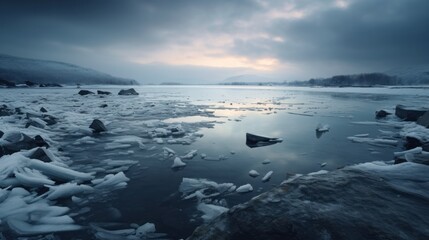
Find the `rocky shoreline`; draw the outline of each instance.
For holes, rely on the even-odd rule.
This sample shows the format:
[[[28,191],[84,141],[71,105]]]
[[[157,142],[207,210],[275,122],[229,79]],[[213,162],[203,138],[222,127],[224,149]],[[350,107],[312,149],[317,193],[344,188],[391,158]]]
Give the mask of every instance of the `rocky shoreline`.
[[[429,140],[428,117],[429,111],[425,108],[415,108],[398,105],[395,110],[395,115],[400,119],[411,122],[397,122],[398,126],[403,126],[398,137],[404,138],[406,151],[400,152],[395,152],[393,156],[395,160],[389,163],[381,162],[370,162],[350,166],[330,172],[323,170],[305,175],[295,175],[286,180],[279,186],[254,198],[246,203],[237,205],[213,220],[197,228],[187,240],[232,239],[327,239],[425,239],[429,238],[429,230],[425,227],[429,225],[429,210],[426,205],[429,200],[429,159],[428,144]],[[376,111],[376,119],[382,119],[392,114],[384,110]]]

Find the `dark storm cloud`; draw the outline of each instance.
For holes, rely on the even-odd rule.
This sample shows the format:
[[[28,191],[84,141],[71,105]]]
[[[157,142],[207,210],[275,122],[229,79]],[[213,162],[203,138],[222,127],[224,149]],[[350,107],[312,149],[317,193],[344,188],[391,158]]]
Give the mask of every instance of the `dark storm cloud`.
[[[190,35],[194,35],[204,29],[212,29],[237,19],[243,18],[256,9],[257,5],[251,2],[242,1],[199,1],[195,0],[177,1],[154,0],[146,1],[131,0],[127,1],[111,0],[94,0],[58,1],[54,0],[28,1],[18,1],[3,1],[0,9],[1,29],[12,41],[17,38],[31,37],[32,40],[49,40],[85,46],[95,46],[113,44],[128,44],[145,46],[153,44],[157,45],[167,42],[176,41]]]
[[[306,0],[275,0],[271,1],[259,0],[236,1],[224,0],[211,1],[191,0],[170,1],[164,0],[39,0],[35,1],[5,0],[0,5],[0,53],[72,62],[116,74],[129,73],[127,77],[138,78],[142,76],[149,77],[148,72],[156,76],[155,70],[162,72],[162,68],[185,75],[179,79],[192,78],[192,67],[200,80],[202,68],[197,70],[198,66],[186,67],[186,71],[160,63],[159,68],[149,64],[140,70],[135,66],[128,68],[127,64],[134,57],[151,58],[161,51],[167,52],[175,46],[187,46],[186,51],[193,48],[196,41],[203,44],[202,49],[221,48],[221,51],[204,51],[208,57],[227,55],[254,60],[265,58],[274,58],[283,63],[295,65],[303,72],[316,76],[321,72],[328,74],[340,73],[342,67],[347,67],[348,71],[362,71],[383,70],[400,65],[411,65],[429,63],[429,0],[341,0],[347,3],[341,7],[335,0],[326,1]],[[303,16],[281,17],[274,15],[284,11],[286,15],[295,12],[302,12]],[[229,39],[224,45],[219,44],[219,36]],[[328,71],[331,63],[338,63],[335,70]],[[210,70],[232,74],[230,70],[225,71],[220,68]],[[163,79],[162,81],[174,81],[174,79]]]
[[[353,2],[346,8],[340,8],[332,7],[313,12],[300,19],[281,19],[273,20],[267,27],[267,32],[273,35],[282,37],[285,41],[281,43],[266,39],[252,39],[248,41],[237,40],[233,50],[240,54],[258,55],[268,55],[272,54],[283,60],[292,62],[297,61],[301,62],[310,61],[343,61],[353,64],[361,64],[379,62],[387,66],[391,64],[401,64],[408,65],[429,63],[429,1],[421,0],[366,0]]]

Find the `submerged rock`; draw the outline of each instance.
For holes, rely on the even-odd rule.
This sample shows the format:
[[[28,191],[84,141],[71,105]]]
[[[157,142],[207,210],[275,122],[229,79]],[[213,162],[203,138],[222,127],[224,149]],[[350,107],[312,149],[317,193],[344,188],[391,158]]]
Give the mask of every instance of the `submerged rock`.
[[[140,94],[136,92],[134,88],[129,88],[131,89],[123,89],[119,91],[118,95],[138,95]]]
[[[187,240],[206,239],[271,239],[275,240],[286,239],[292,240],[313,239],[348,239],[352,240],[369,239],[379,240],[383,239],[428,239],[429,235],[429,209],[427,205],[429,198],[429,189],[421,186],[429,183],[428,166],[412,163],[405,163],[397,165],[379,165],[375,163],[367,163],[349,167],[325,174],[299,177],[286,181],[278,187],[254,198],[247,203],[238,205],[212,221],[197,228]]]
[[[389,115],[390,115],[392,114],[384,110],[378,110],[380,111],[376,111],[376,118],[379,119],[387,117]]]
[[[397,105],[395,111],[395,115],[401,119],[407,121],[416,121],[428,111],[429,111],[429,109],[427,108],[417,108],[409,107],[402,105]]]
[[[111,95],[112,93],[108,91],[105,91],[97,90],[97,94],[102,95]]]
[[[96,94],[94,92],[87,90],[81,90],[77,93],[82,96],[92,94]]]
[[[89,127],[94,130],[93,131],[94,133],[98,133],[107,131],[107,129],[104,124],[100,120],[96,119],[94,120],[93,121]]]
[[[429,128],[429,111],[428,111],[422,115],[417,121],[417,125],[418,124],[427,128]]]

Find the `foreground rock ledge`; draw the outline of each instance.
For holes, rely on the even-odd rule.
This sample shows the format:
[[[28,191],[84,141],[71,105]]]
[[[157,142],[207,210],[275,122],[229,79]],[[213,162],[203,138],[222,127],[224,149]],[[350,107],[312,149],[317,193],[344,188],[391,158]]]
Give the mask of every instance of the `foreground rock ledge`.
[[[427,204],[429,200],[429,166],[412,163],[380,166],[373,163],[365,163],[324,174],[300,177],[288,183],[284,183],[278,187],[255,198],[244,204],[238,205],[211,222],[197,228],[187,240],[202,239],[283,239],[293,240],[316,239],[418,239],[429,239],[429,208]]]

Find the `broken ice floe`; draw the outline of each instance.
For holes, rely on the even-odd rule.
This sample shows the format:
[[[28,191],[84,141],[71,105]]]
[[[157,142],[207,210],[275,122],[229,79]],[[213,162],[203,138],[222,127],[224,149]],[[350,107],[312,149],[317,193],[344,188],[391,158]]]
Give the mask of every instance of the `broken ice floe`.
[[[263,182],[267,182],[266,181],[270,180],[271,177],[273,173],[273,171],[269,171],[269,173],[268,171],[262,179]]]
[[[96,224],[92,223],[91,227],[95,232],[95,238],[102,240],[115,240],[126,239],[130,240],[153,239],[162,239],[166,238],[167,234],[161,233],[156,233],[156,229],[155,224],[151,223],[146,223],[140,226],[136,224],[132,224],[131,228],[109,230],[101,224]]]
[[[326,132],[328,132],[330,128],[330,126],[326,124],[325,125],[319,124],[318,125],[316,128],[316,131],[321,133]]]
[[[202,199],[217,196],[224,193],[233,192],[236,187],[233,183],[218,183],[205,179],[183,178],[181,183],[179,187],[179,192],[182,192],[182,199],[189,199],[193,198]]]
[[[172,168],[179,168],[187,166],[185,165],[187,164],[183,162],[179,157],[175,157],[173,161],[173,163],[171,167]]]
[[[10,228],[20,235],[42,234],[55,232],[79,230],[81,226],[75,224],[72,218],[65,214],[70,210],[66,207],[52,206],[49,201],[41,198],[37,198],[36,195],[29,192],[22,188],[4,189],[0,189],[0,222],[6,222]]]
[[[247,184],[243,185],[237,188],[236,191],[236,192],[241,193],[245,193],[253,191],[253,188],[251,184]]]
[[[250,170],[248,174],[250,175],[248,176],[255,177],[256,177],[260,175],[256,170]]]
[[[197,207],[198,210],[204,213],[201,217],[206,222],[211,220],[217,217],[223,213],[228,211],[229,209],[224,207],[212,204],[200,203],[199,203]]]
[[[116,174],[109,174],[100,179],[96,179],[92,180],[92,183],[96,185],[94,186],[96,189],[105,188],[120,188],[125,187],[130,179],[128,177],[127,178],[123,172],[120,172]]]
[[[190,159],[194,158],[197,154],[198,150],[191,150],[183,156],[179,157],[182,159]]]
[[[398,142],[398,140],[392,139],[377,138],[363,137],[351,136],[346,138],[350,140],[350,141],[358,143],[366,143],[371,145],[382,146],[397,146]]]

